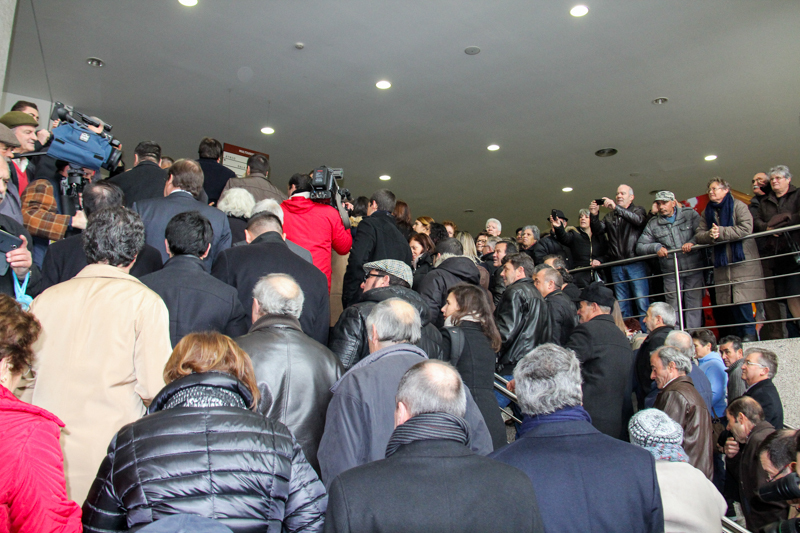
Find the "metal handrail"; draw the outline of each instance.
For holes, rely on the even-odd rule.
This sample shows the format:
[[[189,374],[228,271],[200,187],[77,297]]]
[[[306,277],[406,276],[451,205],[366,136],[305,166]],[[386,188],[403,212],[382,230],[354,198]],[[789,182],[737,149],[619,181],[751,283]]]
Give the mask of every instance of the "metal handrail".
[[[751,532],[728,518],[723,516],[721,522],[722,532],[725,533],[751,533]]]
[[[494,388],[514,403],[518,405],[518,399],[516,395],[507,388],[508,380],[507,380],[495,372],[495,377]],[[515,422],[520,424],[523,422],[510,411],[500,407],[500,410]]]
[[[798,225],[775,229],[751,234],[736,240],[723,241],[712,244],[696,244],[692,246],[692,251],[709,248],[721,244],[728,244],[756,238],[773,236],[782,233],[800,230],[800,223]],[[637,262],[653,258],[659,258],[657,254],[647,254],[631,258],[603,263],[597,267],[588,266],[572,269],[570,273],[595,270],[615,266],[619,266]],[[683,253],[681,248],[668,250],[668,254]],[[791,252],[783,255],[793,255]],[[768,256],[772,258],[778,256]]]

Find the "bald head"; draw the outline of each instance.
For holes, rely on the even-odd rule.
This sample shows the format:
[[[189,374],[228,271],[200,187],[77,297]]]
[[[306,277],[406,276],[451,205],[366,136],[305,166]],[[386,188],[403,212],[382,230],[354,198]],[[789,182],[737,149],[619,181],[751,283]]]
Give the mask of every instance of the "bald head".
[[[690,334],[682,331],[675,330],[670,332],[665,339],[664,345],[676,348],[683,354],[691,359],[693,359],[695,355],[693,340]]]
[[[253,322],[265,315],[287,315],[299,320],[303,307],[304,295],[298,283],[290,276],[286,274],[270,274],[259,279],[253,290],[254,303],[253,308]]]
[[[626,209],[630,206],[634,199],[634,194],[633,190],[628,184],[622,184],[618,187],[615,198],[616,204]]]
[[[398,387],[396,399],[398,403],[398,413],[396,413],[396,425],[402,424],[409,418],[425,413],[446,413],[454,416],[463,417],[466,410],[466,399],[465,388],[458,372],[450,364],[436,360],[427,360],[414,365],[403,376]]]

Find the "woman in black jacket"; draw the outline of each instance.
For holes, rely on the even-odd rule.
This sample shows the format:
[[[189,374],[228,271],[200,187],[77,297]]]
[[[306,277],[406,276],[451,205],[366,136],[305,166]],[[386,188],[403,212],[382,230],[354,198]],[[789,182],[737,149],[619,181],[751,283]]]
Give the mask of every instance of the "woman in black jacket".
[[[467,284],[459,284],[450,289],[446,303],[442,310],[445,317],[445,326],[442,330],[444,358],[456,367],[471,393],[483,416],[492,438],[493,444],[495,450],[507,444],[506,430],[493,390],[496,359],[496,352],[500,349],[501,339],[491,311],[491,305],[485,291],[479,286]]]
[[[412,233],[409,239],[409,243],[412,253],[413,289],[418,290],[420,281],[433,269],[433,257],[435,254],[435,247],[432,240],[427,234],[421,233]]]
[[[302,453],[302,449],[284,425],[254,412],[260,397],[250,359],[230,338],[215,332],[190,333],[177,344],[163,374],[167,385],[154,399],[145,417],[122,428],[113,439],[83,508],[84,532],[126,531],[177,513],[193,514],[218,520],[237,533],[269,531],[322,531],[327,501],[324,487]]]
[[[606,260],[606,245],[603,236],[591,233],[590,214],[589,209],[581,209],[579,213],[579,228],[570,227],[566,229],[561,219],[550,219],[555,232],[556,239],[571,250],[573,259],[572,269],[591,266],[597,268]],[[593,281],[592,271],[573,272],[574,281],[581,289]]]

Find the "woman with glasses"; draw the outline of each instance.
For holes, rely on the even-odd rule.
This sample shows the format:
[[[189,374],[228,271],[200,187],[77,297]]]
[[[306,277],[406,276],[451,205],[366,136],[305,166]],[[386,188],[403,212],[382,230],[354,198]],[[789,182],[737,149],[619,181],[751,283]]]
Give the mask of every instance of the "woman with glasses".
[[[787,254],[769,259],[765,265],[765,271],[775,276],[789,274],[784,277],[774,279],[775,297],[786,298],[787,305],[794,318],[800,318],[800,275],[790,275],[800,273],[800,254],[794,252],[800,248],[800,231],[790,231],[767,237],[764,250],[771,255]],[[756,232],[768,231],[800,224],[800,193],[792,183],[792,175],[788,167],[781,165],[771,168],[768,174],[772,191],[761,198],[758,214],[754,221],[754,228]]]
[[[761,264],[755,239],[740,240],[752,233],[753,225],[752,216],[746,204],[732,197],[729,183],[722,178],[714,177],[708,183],[708,193],[709,203],[700,218],[700,223],[696,233],[697,244],[714,244],[712,251],[714,266],[714,279],[717,305],[729,307],[729,312],[714,313],[720,325],[735,324],[736,334],[746,342],[758,340],[756,333],[752,303],[766,298]]]
[[[78,532],[82,531],[80,506],[67,498],[62,450],[59,444],[60,429],[65,425],[56,416],[43,409],[19,400],[13,394],[23,375],[29,371],[34,357],[32,346],[41,332],[41,326],[33,315],[22,310],[19,304],[10,296],[2,294],[0,298],[0,383],[0,470],[0,531],[17,533]]]

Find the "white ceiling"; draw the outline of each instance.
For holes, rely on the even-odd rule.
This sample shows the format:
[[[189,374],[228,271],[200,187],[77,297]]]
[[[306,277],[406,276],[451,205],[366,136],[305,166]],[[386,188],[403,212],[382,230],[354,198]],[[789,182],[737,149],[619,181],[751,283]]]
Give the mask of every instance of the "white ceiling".
[[[612,195],[621,181],[634,186],[639,203],[650,204],[650,190],[671,189],[681,198],[703,193],[707,179],[718,174],[746,192],[752,174],[780,163],[799,168],[798,145],[800,98],[800,2],[780,0],[586,0],[590,14],[576,19],[567,12],[578,0],[401,0],[389,3],[370,0],[199,0],[198,6],[186,9],[175,0],[102,1],[19,0],[4,91],[65,103],[108,121],[129,152],[139,140],[156,139],[172,157],[196,157],[197,144],[204,135],[271,154],[273,181],[282,187],[292,174],[322,164],[345,168],[345,185],[356,195],[368,195],[386,185],[411,205],[413,215],[452,219],[474,233],[490,215],[501,219],[509,230],[530,222],[542,226],[551,208],[562,208],[571,218],[597,196]],[[613,158],[597,158],[593,152],[606,146],[620,150]],[[105,68],[92,69],[85,62],[90,55],[104,59]],[[258,131],[266,125],[269,100],[269,123],[277,132],[267,137]],[[391,80],[393,87],[383,92],[374,86],[381,79]],[[480,55],[465,55],[466,46],[480,46]],[[657,97],[669,97],[669,103],[658,107],[650,102]],[[44,57],[40,51],[32,7],[36,14]],[[713,153],[720,157],[709,164],[702,157]],[[501,145],[499,152],[486,151],[492,142]],[[381,173],[393,176],[390,182],[377,181]]]

